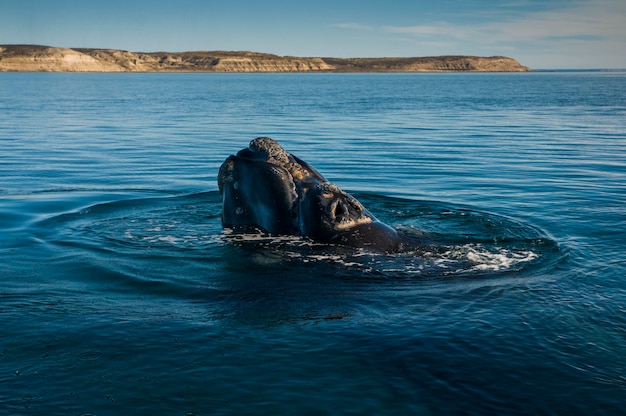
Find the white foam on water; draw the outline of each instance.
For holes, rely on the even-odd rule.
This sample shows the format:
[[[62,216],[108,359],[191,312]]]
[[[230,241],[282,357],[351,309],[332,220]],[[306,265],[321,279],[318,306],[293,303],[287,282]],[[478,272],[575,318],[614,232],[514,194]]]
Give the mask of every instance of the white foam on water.
[[[133,229],[126,230],[124,234],[125,239],[150,244],[164,245],[182,248],[204,247],[208,245],[239,244],[251,244],[263,249],[253,255],[253,260],[259,264],[275,264],[287,260],[306,264],[325,263],[337,265],[366,273],[373,271],[385,274],[412,275],[420,275],[438,270],[446,274],[451,273],[496,272],[510,270],[537,259],[539,255],[531,250],[508,247],[492,247],[474,243],[416,252],[393,254],[374,252],[364,249],[355,249],[350,252],[327,245],[313,242],[298,236],[276,236],[260,233],[234,233],[230,230],[211,235],[199,234],[189,234],[189,230],[183,234],[151,224],[138,236]]]
[[[539,258],[537,254],[530,250],[514,250],[506,248],[487,248],[479,244],[469,244],[453,248],[444,253],[436,262],[440,267],[449,268],[460,265],[458,263],[469,263],[469,267],[466,271],[501,271],[511,269],[523,263],[529,262]]]

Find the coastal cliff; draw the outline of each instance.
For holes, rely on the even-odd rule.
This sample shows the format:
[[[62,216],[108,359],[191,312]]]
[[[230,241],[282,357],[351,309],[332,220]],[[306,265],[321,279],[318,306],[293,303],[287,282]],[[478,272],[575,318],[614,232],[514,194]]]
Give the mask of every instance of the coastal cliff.
[[[451,56],[404,58],[318,58],[283,56],[252,52],[207,51],[172,53],[168,52],[157,52],[147,53],[108,49],[74,48],[62,48],[34,45],[0,45],[0,72],[526,72],[531,70],[511,58],[499,56],[493,57]]]

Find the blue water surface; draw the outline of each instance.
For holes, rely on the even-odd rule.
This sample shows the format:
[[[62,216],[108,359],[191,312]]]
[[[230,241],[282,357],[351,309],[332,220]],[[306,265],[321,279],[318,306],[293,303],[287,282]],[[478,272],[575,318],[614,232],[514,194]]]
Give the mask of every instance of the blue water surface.
[[[512,74],[98,74],[0,73],[0,414],[99,415],[334,414],[500,415],[621,414],[626,400],[626,72],[559,72]],[[222,232],[216,177],[220,164],[256,136],[270,136],[360,200],[378,218],[423,242],[416,251],[392,255],[314,244],[294,237],[234,236]]]

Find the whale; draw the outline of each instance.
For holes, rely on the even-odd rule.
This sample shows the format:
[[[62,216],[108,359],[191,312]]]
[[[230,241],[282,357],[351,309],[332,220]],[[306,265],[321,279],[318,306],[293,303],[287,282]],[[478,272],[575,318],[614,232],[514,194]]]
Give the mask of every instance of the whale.
[[[390,253],[401,251],[411,244],[408,238],[379,220],[354,197],[329,181],[311,165],[287,151],[276,141],[268,137],[257,137],[251,141],[247,147],[226,158],[219,169],[217,181],[222,200],[222,227],[235,233],[266,233],[270,235],[294,235],[309,239],[314,242],[369,249]]]

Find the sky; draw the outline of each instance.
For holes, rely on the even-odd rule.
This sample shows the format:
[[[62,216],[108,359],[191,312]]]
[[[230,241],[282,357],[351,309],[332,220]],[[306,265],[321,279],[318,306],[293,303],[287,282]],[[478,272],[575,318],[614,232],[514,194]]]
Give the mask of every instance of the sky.
[[[109,48],[138,52],[216,50],[245,50],[283,55],[316,57],[402,57],[447,55],[508,56],[533,69],[626,68],[626,0],[321,0],[310,1],[265,0],[0,0],[0,44],[33,44],[63,47]]]

